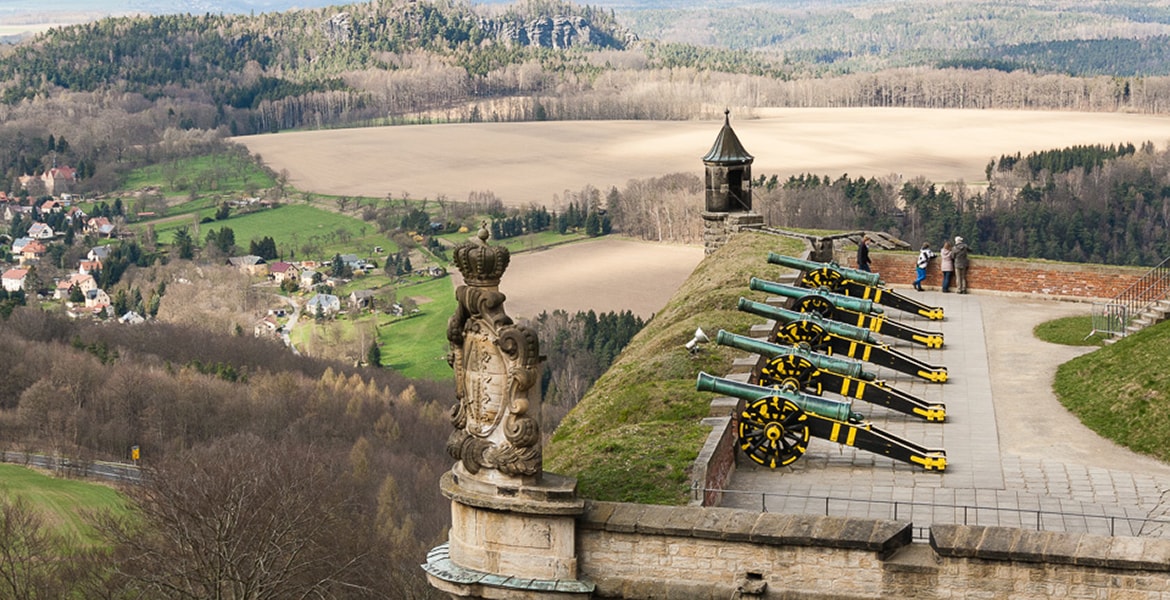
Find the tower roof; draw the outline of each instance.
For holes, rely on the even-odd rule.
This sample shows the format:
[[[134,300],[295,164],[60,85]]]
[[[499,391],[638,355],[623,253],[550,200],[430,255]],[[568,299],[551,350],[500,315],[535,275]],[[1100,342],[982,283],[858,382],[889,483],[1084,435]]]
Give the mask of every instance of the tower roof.
[[[705,163],[724,164],[732,165],[737,164],[749,164],[755,159],[744,148],[729,123],[729,109],[725,109],[725,122],[712,147],[702,159]]]

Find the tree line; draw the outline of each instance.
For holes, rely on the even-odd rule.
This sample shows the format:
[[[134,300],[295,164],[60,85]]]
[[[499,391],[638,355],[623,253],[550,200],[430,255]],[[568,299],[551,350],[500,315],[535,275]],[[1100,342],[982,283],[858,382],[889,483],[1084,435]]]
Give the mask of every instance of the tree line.
[[[428,549],[441,542],[449,517],[436,482],[450,464],[443,445],[450,427],[445,412],[455,394],[449,383],[409,381],[386,370],[364,370],[296,356],[270,341],[153,322],[133,327],[103,327],[20,306],[0,326],[0,349],[8,358],[0,366],[0,417],[7,449],[69,456],[80,466],[93,459],[126,459],[131,445],[141,448],[145,482],[127,489],[134,520],[101,519],[96,527],[106,546],[79,556],[72,574],[58,573],[60,547],[41,548],[22,568],[11,563],[14,554],[35,551],[31,546],[11,545],[0,535],[0,573],[13,574],[34,597],[69,597],[51,592],[49,579],[84,597],[285,597],[292,591],[337,598],[434,597],[416,565]],[[0,522],[25,524],[28,535],[45,537],[47,528],[27,509],[6,501],[0,507]]]

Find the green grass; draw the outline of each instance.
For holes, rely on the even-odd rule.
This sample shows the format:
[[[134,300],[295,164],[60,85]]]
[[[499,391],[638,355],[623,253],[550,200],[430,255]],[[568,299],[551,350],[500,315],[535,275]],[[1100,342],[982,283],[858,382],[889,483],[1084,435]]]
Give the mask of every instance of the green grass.
[[[52,477],[31,469],[14,465],[0,464],[0,494],[9,499],[23,497],[35,511],[41,514],[45,523],[61,536],[78,541],[82,547],[100,544],[93,530],[87,523],[84,515],[88,512],[108,510],[118,514],[128,514],[126,499],[113,488],[81,481]]]
[[[1073,346],[1102,346],[1106,336],[1099,333],[1089,335],[1092,330],[1092,315],[1084,315],[1057,319],[1037,325],[1033,331],[1034,337],[1052,343]]]
[[[398,288],[397,295],[400,301],[409,297],[430,299],[418,304],[419,313],[380,324],[378,337],[381,345],[382,363],[384,367],[391,368],[410,378],[437,380],[451,377],[453,372],[446,361],[448,343],[445,334],[448,320],[455,311],[456,305],[451,277],[443,277],[415,285]]]
[[[1118,342],[1067,362],[1059,367],[1055,378],[1054,389],[1063,404],[1088,427],[1097,433],[1137,452],[1170,462],[1167,425],[1170,421],[1170,369],[1166,368],[1165,349],[1170,347],[1170,322],[1164,322],[1126,337]]]
[[[733,360],[744,353],[709,343],[694,357],[683,347],[699,326],[713,338],[719,328],[745,335],[758,318],[735,309],[739,296],[755,297],[748,287],[751,276],[774,279],[788,270],[765,262],[768,251],[797,255],[803,248],[801,240],[751,233],[738,235],[716,253],[706,258],[668,303],[629,344],[614,364],[558,427],[545,450],[545,469],[576,477],[581,494],[590,499],[677,505],[689,501],[689,470],[711,429],[701,424],[715,395],[695,390],[695,378],[701,370],[718,376],[729,372]]]
[[[184,158],[136,169],[129,174],[123,187],[130,190],[137,190],[149,187],[157,187],[165,194],[186,193],[193,190],[199,193],[254,193],[258,190],[275,186],[276,181],[254,163],[236,154],[224,152],[196,157]]]
[[[375,246],[381,246],[386,253],[397,252],[397,245],[387,236],[378,232],[375,226],[350,216],[342,215],[302,204],[285,204],[269,209],[228,218],[224,220],[200,224],[197,243],[201,244],[209,231],[229,227],[234,233],[237,246],[246,254],[252,240],[259,240],[266,236],[273,237],[279,250],[296,252],[295,258],[286,254],[285,259],[307,260],[327,260],[339,253],[355,253],[362,257],[373,257],[372,251]],[[155,229],[160,243],[169,244],[173,242],[174,231],[183,226],[191,227],[191,221],[183,219],[156,224]],[[305,243],[315,243],[321,250],[313,256],[300,256]],[[348,233],[349,241],[342,241],[341,229]]]

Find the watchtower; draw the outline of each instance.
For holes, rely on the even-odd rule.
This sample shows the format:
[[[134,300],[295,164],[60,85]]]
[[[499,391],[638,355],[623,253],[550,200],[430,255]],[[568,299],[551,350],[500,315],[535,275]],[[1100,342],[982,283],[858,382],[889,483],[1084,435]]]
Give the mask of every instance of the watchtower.
[[[709,152],[702,158],[705,168],[705,211],[702,216],[704,220],[704,241],[706,254],[712,253],[725,242],[728,236],[743,229],[756,228],[764,225],[762,216],[752,211],[752,184],[751,167],[754,157],[745,150],[731,126],[727,108],[723,126]]]

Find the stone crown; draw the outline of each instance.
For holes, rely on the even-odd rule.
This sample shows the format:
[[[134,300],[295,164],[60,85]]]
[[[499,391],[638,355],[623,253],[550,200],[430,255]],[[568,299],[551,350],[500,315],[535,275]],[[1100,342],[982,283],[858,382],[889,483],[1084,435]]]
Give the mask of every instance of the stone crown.
[[[510,253],[507,248],[500,246],[491,246],[487,244],[489,234],[485,224],[476,235],[467,242],[456,247],[453,253],[453,261],[463,276],[466,284],[479,287],[494,286],[498,285],[510,261]]]

